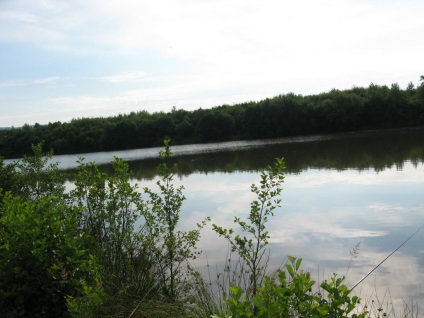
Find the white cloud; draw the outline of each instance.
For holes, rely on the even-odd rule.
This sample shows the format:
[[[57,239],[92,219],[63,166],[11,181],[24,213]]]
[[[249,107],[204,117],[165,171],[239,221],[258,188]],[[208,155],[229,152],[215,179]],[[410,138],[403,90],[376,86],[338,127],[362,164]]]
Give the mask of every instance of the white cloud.
[[[6,10],[4,10],[0,12],[0,22],[10,22],[33,23],[37,23],[40,21],[38,17],[36,15],[22,11]]]
[[[33,7],[34,13],[14,11],[15,21],[26,21],[37,22],[42,28],[31,35],[46,40],[41,31],[56,31],[61,37],[62,44],[68,47],[78,45],[91,46],[104,45],[117,49],[129,49],[152,48],[167,56],[197,61],[210,71],[215,67],[230,66],[244,73],[263,71],[269,72],[269,68],[300,76],[312,70],[325,71],[338,71],[333,67],[341,65],[352,72],[374,64],[373,70],[384,71],[383,65],[400,52],[410,51],[412,55],[422,53],[422,45],[416,39],[424,23],[420,17],[424,4],[411,2],[383,5],[374,4],[364,1],[290,1],[272,0],[261,2],[251,0],[221,1],[183,1],[167,0],[151,2],[131,1],[74,1],[72,5],[61,1],[44,1]],[[40,41],[39,45],[55,46],[50,42]],[[82,41],[71,41],[77,37]],[[17,29],[23,28],[22,23]]]
[[[21,86],[25,85],[25,81],[21,80],[9,80],[5,81],[1,81],[0,84],[0,88],[7,88],[12,87]]]
[[[155,5],[130,1],[124,5],[120,2],[110,2],[102,8],[106,16],[112,16],[120,22],[110,36],[104,36],[99,41],[128,49],[153,48],[168,56],[200,62],[202,70],[221,72],[225,69],[241,72],[240,76],[255,74],[260,77],[263,72],[269,74],[272,69],[280,76],[287,74],[303,77],[312,71],[337,75],[340,71],[339,66],[353,73],[371,67],[370,71],[385,72],[388,61],[393,61],[397,53],[415,48],[422,52],[422,46],[411,38],[418,35],[419,26],[423,25],[419,14],[422,4],[410,4],[381,6],[349,1],[290,1],[269,1],[259,3],[255,1],[234,1],[230,2],[214,1],[186,1],[182,2],[170,1],[160,1]],[[397,45],[397,40],[406,38],[404,45]]]
[[[141,71],[137,71],[133,72],[124,72],[119,74],[113,75],[96,77],[96,79],[107,82],[114,83],[132,82],[141,80],[142,79],[146,79],[146,78],[149,74],[145,72]]]
[[[46,44],[50,44],[60,40],[61,36],[57,27],[49,27],[46,21],[37,9],[38,9],[36,5],[27,6],[21,1],[5,1],[0,4],[0,42],[11,43],[29,43],[42,46]],[[32,4],[38,4],[35,0]],[[8,8],[12,6],[12,10]]]
[[[34,83],[37,84],[46,84],[55,82],[59,80],[61,78],[59,77],[49,77],[45,78],[34,80]]]
[[[86,96],[62,96],[64,97],[51,98],[50,101],[55,104],[64,107],[63,111],[71,111],[75,112],[82,111],[90,109],[100,109],[104,108],[111,107],[115,104],[114,99],[98,97]]]

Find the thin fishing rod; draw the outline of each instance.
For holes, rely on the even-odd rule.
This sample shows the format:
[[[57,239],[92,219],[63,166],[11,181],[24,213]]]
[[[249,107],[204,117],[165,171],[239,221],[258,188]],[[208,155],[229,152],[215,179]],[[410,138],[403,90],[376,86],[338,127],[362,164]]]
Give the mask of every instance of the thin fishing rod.
[[[351,289],[352,290],[356,287],[362,282],[373,272],[390,257],[398,250],[407,242],[417,233],[423,228],[424,228],[424,224],[419,228],[410,236],[400,245],[391,253],[376,266],[369,272],[356,283]]]

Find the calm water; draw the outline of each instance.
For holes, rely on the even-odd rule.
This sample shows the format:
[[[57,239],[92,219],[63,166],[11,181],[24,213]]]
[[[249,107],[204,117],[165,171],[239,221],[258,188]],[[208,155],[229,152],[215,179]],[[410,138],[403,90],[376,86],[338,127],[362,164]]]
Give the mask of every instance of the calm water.
[[[287,255],[304,258],[304,268],[326,279],[334,272],[345,275],[351,259],[350,251],[360,242],[359,253],[352,261],[347,276],[348,284],[353,285],[396,248],[424,223],[424,129],[414,129],[281,139],[247,142],[238,142],[172,147],[181,172],[175,183],[185,185],[184,193],[187,199],[183,207],[181,226],[188,229],[207,216],[212,216],[212,222],[227,227],[234,227],[233,216],[244,216],[248,214],[251,200],[250,185],[259,181],[259,170],[272,163],[276,157],[285,157],[287,167],[281,207],[269,223],[271,256],[271,267],[282,263]],[[356,292],[366,297],[377,294],[381,301],[388,288],[393,302],[400,306],[404,301],[424,299],[424,229],[419,232],[357,288]],[[88,159],[103,163],[109,162],[114,155],[129,160],[137,183],[142,187],[155,188],[156,177],[154,168],[157,164],[157,149],[149,149],[120,152],[82,155]],[[203,233],[199,248],[206,252],[210,264],[223,264],[228,248],[226,242],[211,231],[209,226]],[[63,169],[75,167],[76,156],[57,156]],[[196,264],[201,268],[206,264],[206,257],[201,257]],[[424,300],[419,303],[421,313],[424,313]]]

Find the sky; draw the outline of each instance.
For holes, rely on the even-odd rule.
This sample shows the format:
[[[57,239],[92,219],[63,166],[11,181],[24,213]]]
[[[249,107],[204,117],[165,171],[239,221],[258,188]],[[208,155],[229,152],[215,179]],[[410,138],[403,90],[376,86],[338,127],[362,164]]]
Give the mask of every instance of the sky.
[[[292,92],[303,95],[316,94],[334,89],[347,89],[357,86],[366,87],[370,84],[389,85],[397,82],[403,89],[410,81],[417,85],[423,72],[424,40],[424,0],[290,0],[118,0],[0,0],[0,127],[7,127],[69,121],[74,118],[105,117],[145,110],[149,112],[169,111],[173,108],[190,110],[262,99]]]

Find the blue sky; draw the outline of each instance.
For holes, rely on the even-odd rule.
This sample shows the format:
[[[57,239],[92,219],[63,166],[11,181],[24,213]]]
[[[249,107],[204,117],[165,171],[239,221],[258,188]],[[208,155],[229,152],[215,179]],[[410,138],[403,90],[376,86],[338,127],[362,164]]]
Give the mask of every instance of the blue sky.
[[[367,86],[371,83],[390,85],[395,82],[404,87],[411,81],[416,85],[423,72],[424,43],[422,39],[424,28],[424,1],[316,0],[287,1],[283,0],[157,0],[153,1],[137,0],[0,0],[0,127],[59,121],[68,121],[73,118],[107,116],[134,111],[169,111],[174,106],[188,110],[261,99],[291,92],[304,95],[318,93],[335,88],[345,89],[354,86]]]

